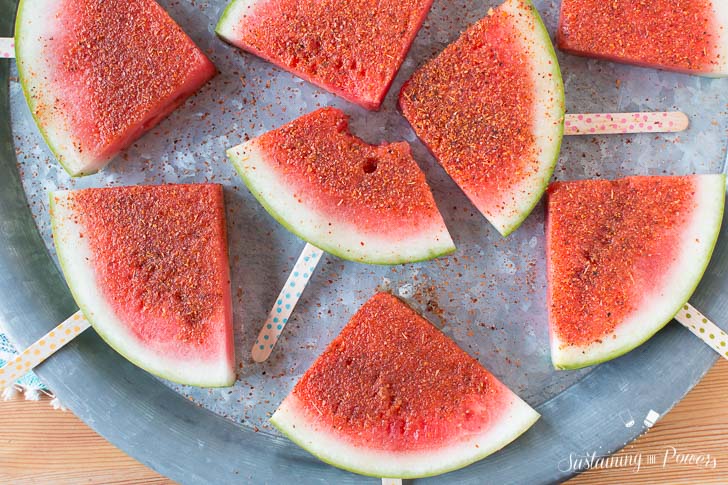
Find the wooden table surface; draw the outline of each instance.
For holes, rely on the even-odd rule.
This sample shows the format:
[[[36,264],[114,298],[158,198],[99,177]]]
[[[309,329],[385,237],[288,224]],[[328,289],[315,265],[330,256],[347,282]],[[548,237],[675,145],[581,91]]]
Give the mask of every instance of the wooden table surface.
[[[0,402],[0,483],[25,484],[35,483],[70,484],[153,484],[172,483],[129,457],[108,443],[70,413],[53,410],[46,398],[37,403],[17,398],[6,402]],[[587,485],[621,483],[640,484],[728,484],[728,361],[722,359],[689,395],[646,434],[617,454],[625,464],[629,458],[643,457],[639,472],[631,465],[589,470],[571,481],[568,485]],[[651,456],[656,458],[654,464],[649,463]]]

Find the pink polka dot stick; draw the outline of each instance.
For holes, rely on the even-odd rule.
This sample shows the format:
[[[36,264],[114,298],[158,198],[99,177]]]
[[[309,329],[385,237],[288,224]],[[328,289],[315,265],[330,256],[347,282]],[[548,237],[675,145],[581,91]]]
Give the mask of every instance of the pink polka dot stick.
[[[78,311],[26,349],[17,357],[0,368],[0,390],[11,386],[18,379],[44,361],[62,347],[88,328],[90,324],[81,311]]]
[[[688,303],[681,309],[675,317],[675,319],[717,352],[722,357],[728,360],[728,334],[711,321],[695,308]]]
[[[287,323],[294,308],[321,258],[323,251],[312,245],[307,243],[294,266],[293,270],[280,293],[260,332],[252,349],[253,360],[260,363],[268,359],[284,328]]]
[[[15,43],[14,38],[4,38],[0,37],[0,58],[15,58]]]
[[[606,113],[584,114],[566,114],[564,122],[564,135],[626,134],[631,133],[662,133],[683,131],[689,127],[689,118],[683,112],[644,112],[640,113]]]

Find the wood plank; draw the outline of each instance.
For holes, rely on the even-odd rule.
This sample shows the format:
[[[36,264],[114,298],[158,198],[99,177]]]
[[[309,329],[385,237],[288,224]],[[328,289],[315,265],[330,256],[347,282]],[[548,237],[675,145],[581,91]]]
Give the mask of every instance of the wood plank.
[[[173,483],[140,464],[108,443],[70,413],[52,410],[47,399],[37,402],[16,399],[0,403],[0,483],[27,484],[35,483],[74,484],[169,484]],[[638,473],[634,473],[631,467],[591,470],[568,482],[568,485],[601,485],[608,483],[650,484],[659,483],[704,484],[726,483],[728,475],[728,361],[721,361],[691,393],[671,412],[658,422],[653,429],[623,450],[619,455],[643,453],[643,462],[649,454],[659,456],[658,464],[650,465],[644,463]],[[716,469],[707,469],[674,463],[674,458],[663,468],[661,459],[671,446],[682,454],[707,455],[716,458]]]

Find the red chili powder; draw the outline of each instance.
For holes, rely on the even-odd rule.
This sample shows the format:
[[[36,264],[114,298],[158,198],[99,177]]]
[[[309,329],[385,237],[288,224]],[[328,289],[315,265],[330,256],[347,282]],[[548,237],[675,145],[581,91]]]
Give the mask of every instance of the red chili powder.
[[[409,145],[404,142],[373,146],[348,133],[348,117],[338,109],[324,108],[303,116],[284,126],[260,136],[257,140],[260,147],[277,165],[294,194],[304,202],[314,206],[332,218],[351,223],[360,229],[393,237],[417,233],[439,220],[439,213],[424,175],[411,155]]]
[[[349,0],[343,3],[339,0],[271,0],[260,2],[244,18],[238,30],[240,45],[312,82],[371,109],[379,106],[432,4],[432,0],[406,0],[379,2],[368,0]]]
[[[500,417],[506,402],[505,396],[509,391],[476,361],[427,321],[395,297],[380,292],[365,304],[296,385],[293,391],[317,420],[330,426],[331,430],[367,447],[392,451],[426,449],[443,445],[485,430]]]
[[[548,248],[549,316],[552,328],[563,341],[578,346],[600,341],[636,310],[644,299],[663,284],[664,270],[672,265],[680,250],[681,229],[688,221],[694,206],[694,181],[689,177],[632,177],[614,181],[597,180],[553,183],[548,192],[547,244]]]
[[[502,210],[498,206],[517,185],[537,169],[532,128],[533,123],[534,85],[530,75],[528,49],[523,47],[524,41],[512,26],[512,21],[507,13],[497,9],[464,32],[457,41],[450,45],[438,56],[419,69],[403,87],[399,101],[402,112],[412,126],[418,137],[427,145],[448,173],[481,210]]]
[[[154,115],[163,114],[191,94],[216,72],[214,66],[166,12],[154,0],[65,0],[63,8],[65,21],[57,37],[48,41],[56,59],[54,82],[60,86],[54,107],[45,108],[67,113],[71,118],[68,123],[77,134],[76,147],[78,151],[103,156],[106,151],[118,149],[117,145],[132,141],[125,138],[142,132],[158,122]]]
[[[718,38],[711,0],[652,0],[646,1],[624,0],[562,0],[558,45],[560,49],[583,55],[670,69],[706,71],[718,61]]]
[[[73,193],[72,202],[76,220],[84,230],[82,237],[87,240],[92,254],[98,284],[112,307],[132,332],[143,341],[176,341],[203,345],[207,336],[223,330],[229,287],[229,276],[223,194],[221,185],[198,185],[141,186],[82,190]]]

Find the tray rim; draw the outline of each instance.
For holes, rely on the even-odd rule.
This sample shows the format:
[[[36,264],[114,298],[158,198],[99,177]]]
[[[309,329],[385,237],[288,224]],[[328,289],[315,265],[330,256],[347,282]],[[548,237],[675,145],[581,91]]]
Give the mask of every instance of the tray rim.
[[[234,480],[263,481],[288,479],[308,483],[359,483],[368,479],[325,465],[284,438],[266,434],[264,440],[253,430],[243,427],[191,403],[109,349],[94,332],[87,332],[38,368],[37,372],[71,411],[99,434],[131,456],[160,473],[182,483],[228,482]],[[576,383],[536,408],[544,417],[519,440],[494,455],[467,468],[431,479],[480,484],[481,473],[500,483],[556,483],[575,475],[575,470],[562,470],[552,461],[560,457],[549,450],[597,451],[611,455],[648,429],[643,423],[610,435],[607,426],[616,408],[608,400],[626,387],[638,396],[633,406],[640,406],[653,388],[645,383],[660,378],[664,395],[653,397],[648,406],[666,414],[703,376],[719,357],[697,339],[682,340],[688,331],[673,323],[643,346],[624,357],[602,365]],[[13,148],[9,101],[9,60],[0,63],[0,170],[8,176],[0,178],[0,277],[0,320],[13,340],[25,347],[77,308],[38,231],[24,193]],[[705,313],[718,315],[728,309],[728,287],[724,267],[728,267],[728,229],[724,224],[711,266],[692,299]],[[17,0],[0,0],[0,11],[10,14],[0,18],[0,35],[12,36]],[[665,381],[665,358],[678,358],[675,349],[690,347],[689,357],[670,364],[672,382]],[[558,411],[572,411],[571,422],[557,428],[553,419]],[[553,464],[553,473],[546,476],[540,471]],[[639,379],[627,371],[639,369]],[[607,441],[594,441],[605,432]],[[528,459],[529,467],[520,465]]]

